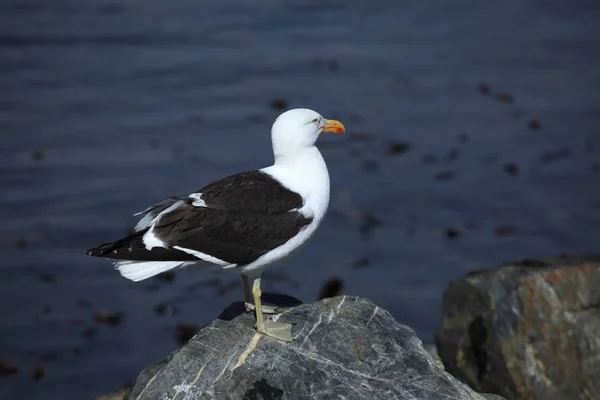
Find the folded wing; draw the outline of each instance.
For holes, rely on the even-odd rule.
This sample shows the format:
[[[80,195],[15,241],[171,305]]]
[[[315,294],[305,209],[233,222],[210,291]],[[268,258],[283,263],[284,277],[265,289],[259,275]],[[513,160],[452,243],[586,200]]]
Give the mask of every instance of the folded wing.
[[[300,210],[304,201],[299,194],[287,189],[269,175],[260,171],[252,171],[231,176],[209,185],[187,197],[173,197],[143,211],[135,233],[122,239],[88,250],[87,255],[134,261],[202,261],[212,264],[231,267],[246,265],[275,248],[285,243],[312,221],[311,216],[303,214]]]

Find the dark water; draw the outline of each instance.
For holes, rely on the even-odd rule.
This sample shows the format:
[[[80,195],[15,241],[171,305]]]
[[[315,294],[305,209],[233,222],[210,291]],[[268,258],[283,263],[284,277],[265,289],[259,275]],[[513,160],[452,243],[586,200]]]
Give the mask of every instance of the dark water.
[[[323,138],[321,147],[333,180],[330,212],[317,236],[302,254],[269,274],[264,283],[266,291],[281,291],[312,302],[327,279],[336,276],[344,280],[344,293],[368,297],[415,329],[424,342],[431,342],[439,322],[442,292],[449,281],[474,268],[492,267],[505,260],[597,251],[600,237],[600,10],[596,0],[565,2],[533,1],[476,2],[370,1],[211,1],[3,1],[0,6],[0,217],[0,362],[20,371],[0,378],[0,397],[11,399],[88,399],[134,380],[141,368],[160,359],[177,347],[177,325],[206,323],[242,294],[237,277],[181,270],[172,282],[155,280],[137,285],[120,277],[106,261],[84,257],[84,249],[124,234],[134,223],[131,214],[171,194],[185,194],[227,174],[271,164],[269,129],[278,112],[269,105],[276,98],[284,98],[290,107],[309,107],[347,124],[347,136]],[[94,321],[95,312],[123,313],[114,325]],[[33,379],[36,366],[45,370],[40,380]]]

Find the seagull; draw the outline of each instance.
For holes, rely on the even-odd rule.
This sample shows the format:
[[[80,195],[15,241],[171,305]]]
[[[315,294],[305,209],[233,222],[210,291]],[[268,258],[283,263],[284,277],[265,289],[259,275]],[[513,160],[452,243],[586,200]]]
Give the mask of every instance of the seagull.
[[[254,310],[256,318],[256,332],[286,342],[293,341],[290,324],[282,324],[264,317],[268,307],[261,305],[260,275],[267,267],[284,260],[296,253],[313,237],[328,208],[330,193],[330,181],[327,166],[315,144],[321,133],[342,134],[346,129],[341,122],[324,118],[314,110],[299,108],[284,112],[275,121],[271,130],[274,164],[268,167],[236,174],[214,182],[184,197],[171,197],[134,215],[141,216],[132,234],[121,239],[87,250],[86,255],[116,260],[115,266],[123,277],[137,282],[167,271],[191,266],[215,268],[220,271],[238,273],[242,278],[247,312]]]

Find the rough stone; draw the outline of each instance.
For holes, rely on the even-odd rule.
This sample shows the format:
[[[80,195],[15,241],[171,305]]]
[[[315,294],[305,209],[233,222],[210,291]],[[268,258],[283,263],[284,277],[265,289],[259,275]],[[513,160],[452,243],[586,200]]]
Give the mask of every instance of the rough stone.
[[[443,303],[443,322],[436,339],[438,352],[448,372],[464,381],[477,391],[496,393],[510,399],[600,399],[600,256],[565,257],[546,260],[528,260],[503,265],[499,269],[474,272],[450,284],[445,293]]]
[[[293,323],[294,343],[285,343],[257,334],[253,328],[255,320],[251,314],[245,314],[243,303],[234,303],[216,320],[201,330],[185,345],[159,364],[149,367],[140,374],[128,399],[190,400],[195,399],[421,399],[485,399],[466,385],[449,375],[427,352],[413,330],[400,324],[386,311],[364,298],[341,296],[285,309],[278,317],[278,322]],[[282,297],[274,303],[282,304]]]

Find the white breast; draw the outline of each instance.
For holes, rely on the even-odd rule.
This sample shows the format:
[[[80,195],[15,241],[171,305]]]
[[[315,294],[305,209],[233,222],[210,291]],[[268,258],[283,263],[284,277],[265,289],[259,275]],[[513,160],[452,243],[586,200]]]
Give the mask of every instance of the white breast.
[[[330,191],[330,184],[328,171],[324,160],[316,146],[305,150],[291,158],[280,160],[272,166],[260,170],[275,178],[285,187],[301,195],[304,201],[303,207],[299,211],[308,217],[312,217],[312,222],[301,229],[297,235],[282,245],[270,251],[242,269],[244,274],[260,274],[267,265],[286,259],[302,248],[311,239],[322,220],[328,208]]]
[[[320,221],[323,217],[328,207],[330,192],[330,182],[327,167],[323,158],[316,147],[312,147],[304,150],[292,158],[280,160],[274,165],[260,170],[276,178],[283,186],[301,195],[303,199],[304,204],[301,210],[304,214]]]

